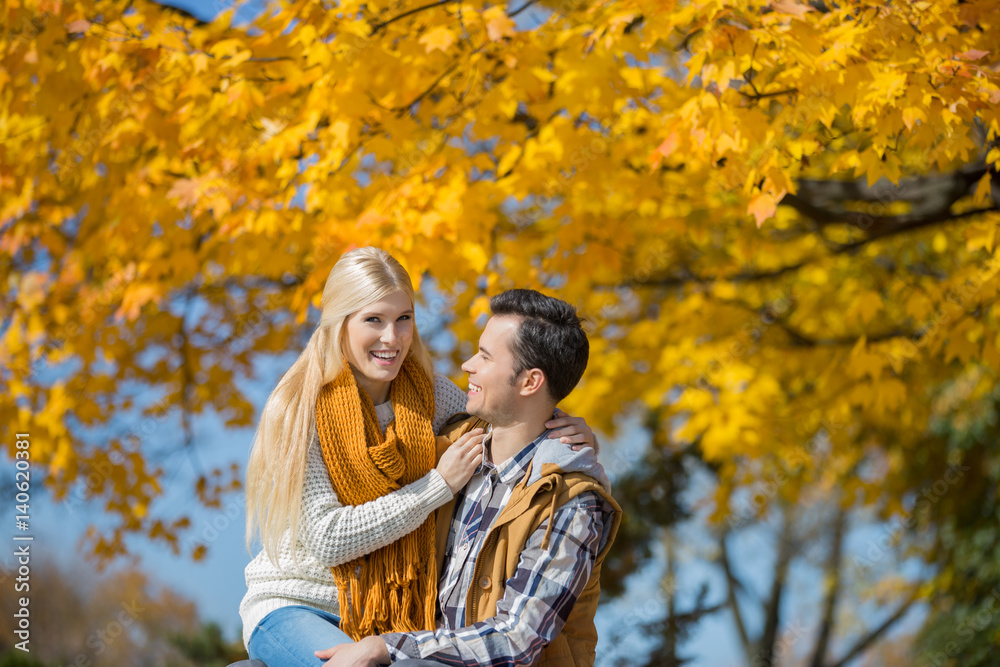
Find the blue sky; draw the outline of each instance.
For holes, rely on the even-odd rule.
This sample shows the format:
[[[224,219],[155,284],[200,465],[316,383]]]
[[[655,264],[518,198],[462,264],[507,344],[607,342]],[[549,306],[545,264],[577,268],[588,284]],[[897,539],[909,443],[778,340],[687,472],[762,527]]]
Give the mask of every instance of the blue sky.
[[[241,2],[237,0],[171,0],[167,2],[160,2],[159,4],[181,8],[202,20],[209,20],[219,13],[235,6],[237,7],[236,23],[240,23],[253,17],[266,3],[259,0],[252,0],[248,2]]]

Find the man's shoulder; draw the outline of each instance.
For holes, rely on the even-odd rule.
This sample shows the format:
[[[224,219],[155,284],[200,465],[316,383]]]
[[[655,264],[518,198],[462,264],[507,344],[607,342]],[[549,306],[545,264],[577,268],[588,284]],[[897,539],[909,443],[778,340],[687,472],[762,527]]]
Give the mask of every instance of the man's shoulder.
[[[546,439],[539,444],[533,457],[531,470],[525,484],[530,485],[539,481],[544,477],[555,474],[559,475],[566,481],[585,482],[589,480],[600,486],[605,492],[610,493],[610,481],[593,448],[588,447],[575,451],[571,446],[556,439]]]

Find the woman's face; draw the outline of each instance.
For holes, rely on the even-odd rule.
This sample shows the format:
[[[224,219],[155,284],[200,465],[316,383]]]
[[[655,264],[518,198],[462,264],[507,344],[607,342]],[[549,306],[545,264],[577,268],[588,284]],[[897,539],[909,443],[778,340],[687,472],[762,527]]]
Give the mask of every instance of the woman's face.
[[[369,393],[376,404],[388,399],[388,385],[397,375],[410,346],[414,331],[414,310],[409,298],[403,291],[398,291],[347,317],[344,344],[345,354],[350,364],[355,370],[358,381]]]

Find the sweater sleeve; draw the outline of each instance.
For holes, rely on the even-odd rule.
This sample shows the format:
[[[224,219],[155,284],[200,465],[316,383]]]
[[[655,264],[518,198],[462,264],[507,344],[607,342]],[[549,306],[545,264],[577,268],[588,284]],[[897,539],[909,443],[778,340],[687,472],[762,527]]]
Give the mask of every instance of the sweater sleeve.
[[[438,433],[447,420],[454,414],[466,411],[467,394],[448,378],[442,375],[436,374],[434,390],[435,396],[435,413],[432,424],[434,432]]]
[[[368,554],[401,538],[421,525],[430,513],[451,499],[452,493],[442,476],[434,469],[417,481],[373,501],[355,506],[345,506],[340,503],[330,481],[317,436],[310,445],[306,466],[298,540],[324,566],[336,566]]]

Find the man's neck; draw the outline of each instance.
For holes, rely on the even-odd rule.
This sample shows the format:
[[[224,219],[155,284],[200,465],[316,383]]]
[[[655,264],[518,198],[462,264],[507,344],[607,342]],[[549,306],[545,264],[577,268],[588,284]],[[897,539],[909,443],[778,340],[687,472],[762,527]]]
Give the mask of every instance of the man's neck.
[[[549,417],[515,423],[507,426],[492,426],[490,450],[492,462],[497,465],[507,460],[515,455],[546,430],[545,423]]]

